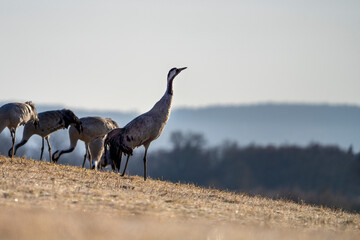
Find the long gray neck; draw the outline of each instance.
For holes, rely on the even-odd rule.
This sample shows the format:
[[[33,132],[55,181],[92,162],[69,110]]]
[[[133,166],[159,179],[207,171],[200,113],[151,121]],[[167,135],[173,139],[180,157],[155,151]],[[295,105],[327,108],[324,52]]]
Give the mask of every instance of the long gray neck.
[[[150,111],[151,112],[160,116],[165,119],[162,120],[166,122],[169,117],[171,108],[173,95],[172,86],[172,80],[168,82],[168,85],[165,93],[162,98],[158,101]]]
[[[170,79],[168,82],[167,89],[167,93],[171,95],[173,95],[173,82],[174,78]]]

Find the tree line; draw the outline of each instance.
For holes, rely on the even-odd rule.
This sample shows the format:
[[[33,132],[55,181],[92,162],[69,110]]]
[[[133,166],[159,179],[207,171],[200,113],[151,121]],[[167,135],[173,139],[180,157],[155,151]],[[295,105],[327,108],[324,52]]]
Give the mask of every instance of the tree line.
[[[254,144],[240,147],[236,142],[227,141],[218,146],[206,147],[206,141],[202,134],[192,133],[173,132],[170,139],[172,147],[168,150],[162,150],[152,151],[148,158],[148,165],[149,173],[152,178],[157,178],[175,182],[192,183],[203,186],[276,198],[281,198],[295,201],[360,212],[360,154],[354,154],[351,147],[347,151],[335,146],[324,146],[314,143],[304,147],[287,145],[283,146],[258,146]],[[137,163],[131,163],[130,174],[142,174],[141,154],[139,153]]]

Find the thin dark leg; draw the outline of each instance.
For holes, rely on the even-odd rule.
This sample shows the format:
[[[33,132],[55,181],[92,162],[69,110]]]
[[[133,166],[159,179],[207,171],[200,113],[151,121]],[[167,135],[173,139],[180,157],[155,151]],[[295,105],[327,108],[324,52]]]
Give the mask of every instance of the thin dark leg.
[[[130,154],[127,155],[127,160],[122,174],[120,175],[123,176],[125,175],[125,173],[128,163],[130,156]],[[119,170],[120,170],[120,169],[119,168]]]
[[[87,156],[87,150],[84,156],[83,165],[82,163],[82,168],[84,168],[85,163]]]
[[[24,144],[28,141],[23,139],[21,142],[15,145],[14,156],[16,153],[18,148],[24,145]],[[11,157],[11,154],[13,150],[13,148],[10,148],[8,152],[8,156]]]
[[[51,147],[48,136],[46,139],[48,147],[49,155],[49,162],[52,162],[52,158]]]
[[[15,151],[14,153],[15,148],[16,134],[16,130],[14,129],[11,130],[12,142],[13,146],[12,147],[12,151],[11,160],[13,158]]]
[[[143,160],[144,164],[144,181],[146,181],[147,177],[147,148],[145,148],[145,152]]]
[[[93,169],[93,165],[91,152],[90,151],[89,146],[87,147],[88,151],[88,156],[90,167],[89,169]]]
[[[41,149],[40,162],[42,160],[44,147],[44,138],[42,138],[42,145]]]
[[[87,156],[88,156],[88,149],[86,146],[86,152],[84,156],[83,165],[82,163],[82,168],[84,168]]]

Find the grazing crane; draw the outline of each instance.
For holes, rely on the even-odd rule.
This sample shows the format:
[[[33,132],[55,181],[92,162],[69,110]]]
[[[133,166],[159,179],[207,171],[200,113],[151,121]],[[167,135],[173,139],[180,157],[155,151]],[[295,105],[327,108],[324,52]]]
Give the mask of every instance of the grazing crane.
[[[109,138],[120,130],[123,130],[120,128],[115,128],[102,138],[98,138],[92,141],[89,145],[89,149],[93,159],[94,164],[93,168],[95,168],[95,170],[102,170],[100,169],[107,167],[105,166],[111,165],[113,171],[117,171],[120,172],[120,163],[122,163],[118,161],[117,163],[111,159],[105,157],[105,154],[107,154],[107,151],[104,151],[104,143],[106,138],[109,137]]]
[[[24,125],[29,122],[33,123],[37,128],[38,124],[38,116],[36,110],[36,106],[31,101],[23,103],[10,103],[3,105],[0,109],[0,134],[6,126],[10,131],[12,139],[12,146],[13,152],[12,150],[11,159],[14,155],[14,148],[16,137],[16,130],[20,125]]]
[[[160,136],[166,124],[170,114],[173,92],[173,79],[187,67],[183,68],[172,68],[169,72],[167,78],[167,88],[165,93],[161,99],[155,104],[151,110],[137,117],[125,126],[124,128],[116,129],[109,133],[104,143],[105,152],[109,147],[110,153],[110,158],[116,160],[116,165],[120,167],[121,160],[123,153],[127,155],[127,159],[122,176],[124,175],[126,170],[129,159],[133,152],[133,149],[144,145],[145,151],[143,160],[144,166],[144,181],[147,177],[146,169],[147,159],[147,152],[151,142]]]
[[[89,150],[92,157],[93,164],[93,168],[96,170],[101,170],[101,169],[106,167],[106,166],[111,164],[111,162],[107,162],[107,158],[105,158],[104,153],[104,141],[106,137],[106,136],[102,137],[97,138],[91,142],[89,144]],[[115,170],[114,166],[112,166],[112,169]]]
[[[80,134],[82,130],[81,122],[78,118],[71,110],[65,109],[60,110],[49,111],[43,112],[38,114],[39,121],[39,125],[36,129],[33,124],[29,123],[25,125],[23,133],[23,137],[20,143],[15,146],[14,154],[16,154],[17,149],[27,143],[32,135],[36,134],[42,137],[42,145],[40,159],[41,161],[42,159],[44,147],[44,138],[47,142],[50,160],[51,163],[52,159],[51,150],[51,146],[49,142],[50,135],[54,132],[60,129],[64,129],[69,127],[70,125],[75,127]],[[9,151],[9,157],[12,150],[12,147]]]
[[[115,173],[116,170],[120,173],[121,160],[123,155],[123,153],[120,148],[111,148],[111,150],[112,154],[110,154],[110,159],[108,159],[107,150],[109,146],[109,141],[110,143],[111,139],[114,139],[114,136],[120,134],[123,130],[123,128],[117,128],[115,129],[114,129],[107,134],[103,143],[104,145],[104,151],[103,158],[101,162],[103,166],[107,166],[107,165],[111,164],[112,168],[112,169]],[[128,151],[132,152],[132,149],[128,149]],[[123,173],[122,177],[124,175]]]
[[[52,158],[54,162],[57,162],[62,154],[72,152],[75,148],[79,139],[84,141],[86,150],[82,167],[83,167],[88,156],[90,163],[90,168],[92,168],[92,164],[91,155],[89,151],[89,143],[95,139],[101,137],[105,136],[108,132],[115,128],[119,128],[116,122],[110,118],[92,117],[85,117],[80,119],[82,126],[83,130],[80,134],[75,127],[71,126],[69,130],[70,145],[68,149],[63,150],[54,152]]]

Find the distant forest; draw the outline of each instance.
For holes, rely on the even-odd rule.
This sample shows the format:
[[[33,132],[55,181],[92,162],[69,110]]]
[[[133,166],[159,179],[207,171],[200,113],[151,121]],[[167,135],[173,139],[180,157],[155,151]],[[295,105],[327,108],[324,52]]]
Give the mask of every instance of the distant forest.
[[[299,202],[303,202],[335,208],[341,208],[346,210],[360,212],[360,153],[355,155],[351,147],[345,151],[336,146],[323,146],[313,143],[305,147],[291,146],[258,146],[254,145],[240,146],[235,142],[225,142],[220,146],[208,148],[204,147],[206,141],[201,134],[192,133],[172,132],[170,140],[173,147],[169,150],[159,150],[151,152],[148,158],[148,172],[151,177],[177,182],[192,183],[203,186],[270,197],[276,199],[280,198]],[[143,175],[142,154],[137,154],[137,159],[130,164],[129,174]]]
[[[156,179],[167,180],[174,182],[191,183],[202,186],[270,197],[276,199],[280,198],[302,203],[302,202],[336,208],[340,208],[351,211],[360,212],[360,153],[354,153],[351,147],[345,150],[335,146],[324,146],[314,143],[304,147],[288,145],[278,146],[264,146],[252,145],[240,146],[237,142],[225,141],[217,146],[207,147],[206,140],[202,134],[176,131],[171,133],[170,138],[171,149],[150,149],[148,159],[148,172],[149,176]],[[142,161],[143,150],[138,149],[130,161],[127,174],[143,176],[143,165]],[[78,152],[63,156],[59,163],[80,166],[83,155]],[[6,155],[11,141],[10,137],[0,136],[0,142],[5,144],[0,144],[0,153]],[[31,148],[24,145],[24,153],[28,156],[39,156],[41,147]],[[57,149],[65,142],[53,140],[53,149]],[[84,145],[80,143],[77,148],[82,149]],[[47,157],[47,145],[43,155]]]

